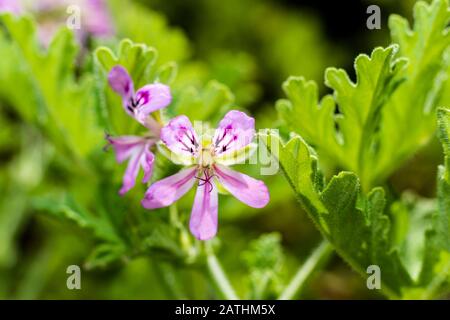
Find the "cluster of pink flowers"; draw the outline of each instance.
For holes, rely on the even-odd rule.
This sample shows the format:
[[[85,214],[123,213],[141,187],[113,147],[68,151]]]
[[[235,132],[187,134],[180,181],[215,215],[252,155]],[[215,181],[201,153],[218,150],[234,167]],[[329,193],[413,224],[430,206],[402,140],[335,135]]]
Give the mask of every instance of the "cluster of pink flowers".
[[[68,7],[75,6],[80,9],[80,30],[75,30],[78,40],[83,44],[87,37],[91,35],[97,37],[109,37],[115,34],[114,27],[105,0],[41,0],[37,1],[15,0],[0,0],[0,12],[9,12],[18,15],[29,12],[38,17],[38,32],[40,41],[43,45],[47,46],[50,42],[57,29],[64,25],[69,16]]]
[[[173,118],[164,126],[152,117],[152,113],[171,104],[171,92],[168,86],[157,83],[146,85],[136,91],[132,80],[126,69],[119,65],[111,69],[108,76],[109,86],[121,96],[125,112],[147,128],[148,132],[143,136],[115,136],[107,135],[108,144],[115,150],[117,163],[128,161],[119,195],[123,195],[133,188],[141,168],[143,172],[142,183],[147,183],[151,180],[155,156],[154,152],[156,144],[162,144],[167,150],[171,159],[178,158],[184,161],[173,161],[179,164],[181,163],[187,167],[175,174],[154,183],[149,187],[142,202],[142,206],[148,209],[166,207],[177,201],[196,184],[197,189],[190,220],[190,230],[195,237],[201,240],[210,239],[216,235],[218,227],[218,189],[224,189],[244,203],[255,208],[265,207],[269,200],[269,193],[264,183],[227,167],[236,163],[240,158],[240,154],[251,146],[255,135],[254,119],[239,111],[234,110],[227,113],[211,136],[205,134],[199,135],[194,129],[189,119],[183,115]],[[77,33],[81,42],[87,35],[106,36],[113,34],[113,28],[103,0],[44,0],[34,3],[31,8],[23,5],[20,0],[0,0],[0,13],[5,11],[19,15],[26,11],[52,16],[54,11],[65,12],[64,8],[71,4],[78,4],[82,10],[82,28]],[[51,20],[38,25],[42,44],[48,44],[55,30],[60,24],[56,21]]]
[[[213,135],[199,135],[194,129],[189,119],[183,115],[174,117],[164,127],[152,117],[151,113],[167,106],[171,103],[170,87],[162,84],[149,84],[135,91],[132,79],[126,70],[121,66],[115,66],[110,72],[108,78],[110,87],[121,96],[124,111],[148,129],[146,136],[121,136],[117,137],[107,136],[108,141],[115,151],[119,163],[129,160],[123,179],[123,183],[119,192],[122,196],[134,186],[140,169],[144,172],[143,183],[148,183],[151,178],[155,155],[151,150],[158,143],[168,150],[169,158],[177,164],[181,163],[187,167],[173,175],[151,184],[145,194],[142,204],[147,210],[169,206],[186,194],[193,186],[198,185],[190,219],[190,230],[195,237],[201,240],[208,240],[216,235],[218,227],[218,194],[219,186],[225,189],[243,203],[255,208],[263,208],[269,201],[269,191],[263,182],[231,169],[227,167],[238,162],[237,154],[251,145],[255,135],[255,126],[254,119],[239,111],[233,110],[228,112],[220,122]]]

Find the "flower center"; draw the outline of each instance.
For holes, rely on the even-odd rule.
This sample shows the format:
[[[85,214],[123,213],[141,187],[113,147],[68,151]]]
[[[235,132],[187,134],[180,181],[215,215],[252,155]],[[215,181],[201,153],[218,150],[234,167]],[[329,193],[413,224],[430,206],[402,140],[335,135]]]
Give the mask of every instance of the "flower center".
[[[150,95],[148,91],[138,91],[135,96],[130,97],[128,101],[128,103],[126,107],[131,113],[135,114],[138,108],[139,108],[143,105],[149,102],[150,98]],[[130,88],[125,89],[128,91],[129,89]]]
[[[199,156],[199,165],[203,168],[210,168],[214,162],[214,149],[210,144],[209,146],[201,148]]]
[[[211,168],[201,168],[203,169],[199,170],[199,176],[195,176],[195,178],[199,180],[198,186],[202,186],[205,185],[208,187],[208,191],[211,192],[213,190],[214,186],[211,180],[216,176]]]

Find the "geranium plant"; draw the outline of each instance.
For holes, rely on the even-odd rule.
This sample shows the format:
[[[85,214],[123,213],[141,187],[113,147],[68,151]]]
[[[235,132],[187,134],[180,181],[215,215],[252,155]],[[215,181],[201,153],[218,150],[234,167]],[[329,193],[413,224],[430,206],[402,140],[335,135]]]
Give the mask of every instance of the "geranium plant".
[[[158,298],[290,299],[314,296],[311,279],[342,260],[361,276],[355,281],[367,291],[366,281],[373,267],[380,271],[376,294],[365,293],[370,297],[433,299],[447,297],[450,291],[450,76],[450,13],[448,0],[415,3],[413,24],[396,14],[389,17],[390,43],[354,58],[354,78],[345,70],[332,67],[325,70],[324,86],[295,73],[282,84],[283,98],[263,108],[256,103],[273,93],[265,93],[258,84],[258,66],[251,57],[212,53],[203,61],[192,52],[188,39],[179,30],[170,28],[162,16],[132,2],[122,11],[122,1],[82,1],[82,5],[94,5],[102,21],[88,20],[86,29],[75,31],[63,26],[42,37],[46,27],[31,8],[16,2],[0,1],[0,124],[2,128],[0,154],[2,164],[0,189],[6,196],[1,200],[0,231],[0,277],[14,278],[20,255],[13,244],[21,225],[51,230],[51,241],[42,241],[43,253],[32,257],[41,268],[25,271],[30,277],[41,272],[49,278],[63,265],[83,263],[83,270],[92,276],[94,268],[119,287],[141,286],[144,278],[164,289],[144,292]],[[435,187],[421,193],[405,182],[399,188],[394,179],[409,168],[419,180],[435,174]],[[33,285],[18,280],[18,284],[0,281],[18,297]],[[432,154],[434,159],[427,171],[420,171],[413,161]],[[264,160],[275,162],[280,171],[263,171]],[[60,258],[46,260],[48,252],[60,252]],[[79,240],[72,256],[65,247]],[[314,236],[297,239],[308,232]],[[312,221],[310,229],[304,215]],[[116,164],[127,162],[125,169]],[[296,63],[287,59],[283,65]]]

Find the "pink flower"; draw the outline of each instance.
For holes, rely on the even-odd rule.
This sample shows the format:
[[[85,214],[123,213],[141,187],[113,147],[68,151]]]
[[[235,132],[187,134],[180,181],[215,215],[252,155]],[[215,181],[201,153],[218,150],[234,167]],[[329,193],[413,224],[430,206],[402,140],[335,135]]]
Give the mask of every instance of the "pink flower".
[[[38,28],[39,37],[42,44],[47,47],[58,29],[67,24],[68,17],[77,12],[69,10],[71,8],[79,8],[79,12],[80,27],[74,30],[78,40],[81,44],[85,44],[89,36],[93,36],[102,38],[110,37],[115,34],[114,26],[105,0],[50,0],[28,1],[22,0],[24,10],[32,13],[37,19],[39,23]],[[19,3],[21,0],[0,0],[0,1],[13,2]]]
[[[106,37],[113,36],[115,32],[113,24],[105,0],[40,0],[36,1],[16,0],[0,0],[0,12],[10,12],[15,14],[19,14],[23,11],[29,11],[42,17],[38,18],[45,18],[49,16],[51,22],[57,27],[65,24],[68,16],[67,8],[73,5],[78,6],[81,10],[80,14],[82,31],[86,36],[88,34],[100,37]]]
[[[3,12],[9,12],[17,15],[21,13],[22,9],[20,5],[19,0],[0,0],[0,13]]]
[[[133,82],[126,69],[119,65],[113,67],[108,76],[108,82],[112,89],[122,97],[123,106],[126,112],[142,124],[152,130],[159,131],[155,128],[151,118],[148,117],[149,114],[165,107],[171,102],[171,97],[170,88],[165,85],[156,83],[146,85],[135,92]]]
[[[156,142],[156,139],[140,137],[138,136],[122,136],[114,138],[108,135],[106,138],[116,153],[116,159],[118,163],[121,163],[128,159],[127,168],[123,177],[123,184],[118,194],[123,195],[134,187],[136,178],[137,178],[140,168],[142,168],[144,175],[141,183],[147,183],[150,179],[153,171],[154,155],[150,150],[151,146]]]
[[[127,71],[121,66],[115,66],[110,72],[108,77],[109,83],[114,91],[121,95],[123,104],[125,111],[150,130],[147,136],[143,137],[135,136],[126,136],[112,137],[109,135],[106,137],[110,146],[112,146],[116,154],[116,159],[119,164],[128,159],[128,165],[123,178],[123,184],[118,194],[122,195],[129,191],[135,184],[140,168],[142,168],[144,175],[141,183],[147,183],[151,178],[155,156],[150,150],[153,145],[159,140],[161,127],[158,122],[151,117],[150,113],[159,109],[166,107],[171,101],[170,87],[160,84],[149,84],[140,89],[135,94],[133,82]]]
[[[208,240],[216,235],[218,226],[218,186],[220,185],[239,200],[248,205],[255,208],[262,208],[269,202],[269,191],[263,182],[228,168],[227,166],[238,162],[242,157],[243,152],[247,154],[255,145],[251,143],[255,134],[254,119],[242,112],[233,110],[227,113],[221,121],[212,138],[207,136],[199,138],[187,116],[179,116],[171,120],[161,131],[161,139],[166,147],[172,152],[172,161],[188,165],[188,167],[173,175],[159,181],[150,186],[141,204],[147,209],[151,209],[169,206],[190,190],[197,180],[197,189],[190,220],[190,230],[195,237],[201,240]]]
[[[95,36],[102,37],[109,37],[114,35],[115,31],[105,0],[84,0],[84,22],[86,29],[87,33]]]

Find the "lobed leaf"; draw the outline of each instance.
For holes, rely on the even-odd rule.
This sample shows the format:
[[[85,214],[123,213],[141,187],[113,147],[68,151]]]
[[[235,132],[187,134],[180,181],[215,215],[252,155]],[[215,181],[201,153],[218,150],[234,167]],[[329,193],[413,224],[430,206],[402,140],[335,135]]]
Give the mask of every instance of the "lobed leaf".
[[[442,203],[438,212],[428,211],[427,216],[431,216],[434,221],[424,227],[417,223],[406,231],[399,242],[391,234],[397,228],[387,213],[385,194],[382,188],[374,188],[366,196],[361,190],[359,179],[354,173],[342,172],[335,176],[325,185],[322,175],[318,169],[316,154],[301,137],[295,136],[284,145],[277,134],[269,133],[263,141],[278,160],[281,168],[299,201],[322,233],[330,242],[341,256],[356,270],[367,278],[366,269],[371,265],[378,265],[381,270],[381,289],[388,295],[392,297],[410,296],[410,292],[426,292],[428,286],[434,282],[437,276],[433,271],[441,260],[442,253],[449,253],[448,208],[442,209]],[[412,248],[415,259],[409,259],[404,254],[406,248]],[[444,194],[441,198],[448,202],[449,197],[448,190],[443,190]],[[275,150],[272,146],[279,146]]]
[[[416,3],[414,29],[410,30],[405,19],[395,16],[390,18],[390,27],[394,44],[386,48],[375,48],[370,57],[360,54],[355,61],[356,83],[352,82],[344,70],[328,68],[325,75],[325,84],[333,90],[333,96],[327,95],[319,103],[316,84],[299,77],[291,77],[282,85],[288,99],[278,101],[277,106],[280,116],[290,131],[298,133],[311,145],[315,148],[320,156],[337,167],[355,172],[360,178],[365,191],[382,182],[408,158],[416,152],[432,135],[435,128],[434,111],[441,98],[448,77],[450,37],[447,26],[450,20],[450,13],[447,0],[435,0],[430,6],[422,2]]]
[[[234,99],[233,95],[228,87],[216,81],[212,80],[206,84],[205,88],[199,91],[193,87],[188,87],[181,91],[174,103],[173,109],[173,113],[178,114],[184,114],[189,116],[192,121],[202,121],[209,120],[213,122],[215,121],[219,121],[224,114],[233,106]]]
[[[83,156],[100,147],[99,144],[102,140],[102,131],[98,126],[96,110],[92,97],[94,88],[93,78],[89,75],[82,77],[79,81],[75,80],[75,61],[78,51],[73,34],[70,30],[63,28],[56,35],[47,50],[40,48],[37,40],[35,24],[27,17],[15,17],[9,14],[1,14],[0,19],[5,28],[0,37],[0,47],[5,48],[4,55],[8,65],[6,74],[1,75],[3,87],[0,92],[18,111],[26,120],[36,122],[44,126],[48,131],[55,145],[69,154],[73,153],[79,156]]]
[[[326,85],[334,90],[334,97],[326,95],[318,105],[317,86],[312,82],[308,82],[301,78],[290,78],[282,86],[290,100],[282,100],[277,103],[278,111],[290,130],[300,133],[304,138],[317,148],[319,154],[335,161],[337,165],[355,172],[362,176],[368,175],[367,169],[373,154],[371,147],[374,143],[373,136],[380,124],[380,113],[394,90],[403,80],[400,72],[405,66],[405,60],[393,59],[397,50],[397,46],[391,46],[387,48],[376,48],[369,57],[365,55],[359,55],[355,61],[355,69],[357,76],[357,80],[354,84],[343,69],[328,68],[326,72]],[[334,117],[336,105],[338,105],[339,115]]]

